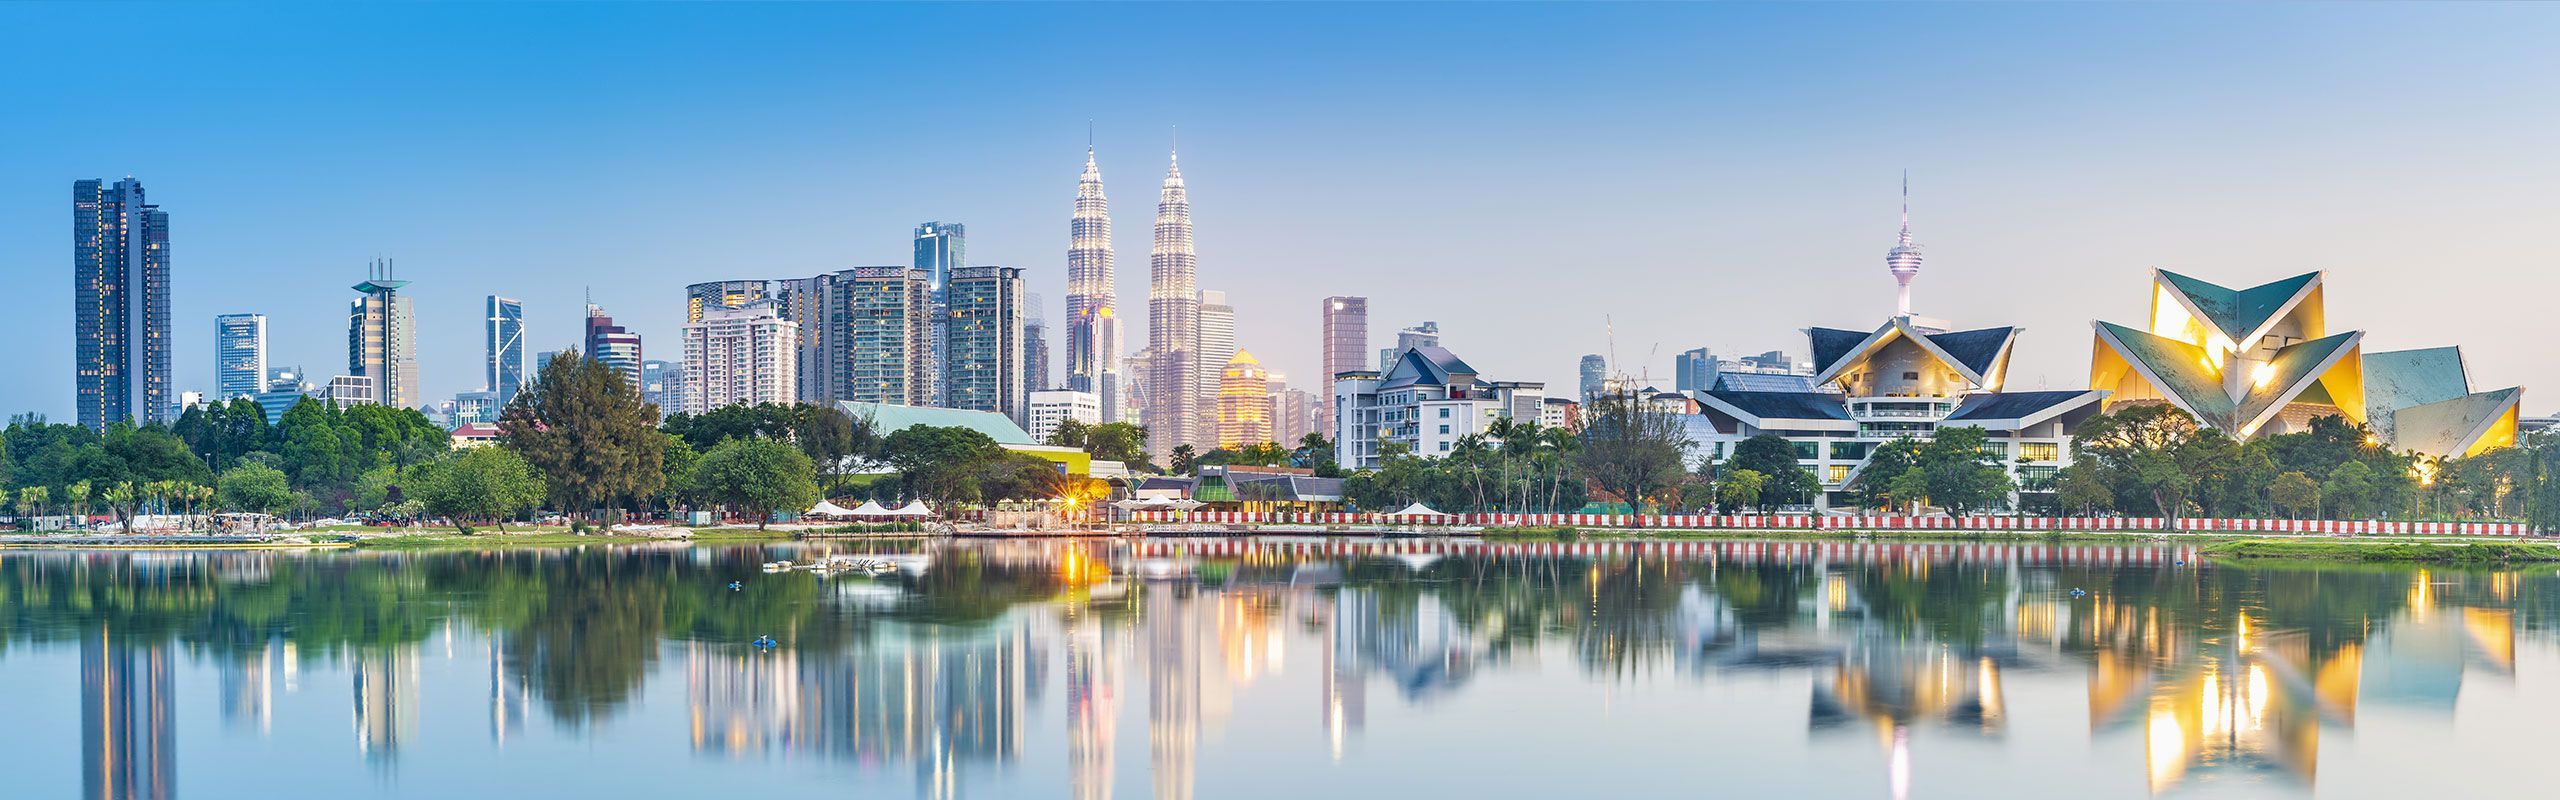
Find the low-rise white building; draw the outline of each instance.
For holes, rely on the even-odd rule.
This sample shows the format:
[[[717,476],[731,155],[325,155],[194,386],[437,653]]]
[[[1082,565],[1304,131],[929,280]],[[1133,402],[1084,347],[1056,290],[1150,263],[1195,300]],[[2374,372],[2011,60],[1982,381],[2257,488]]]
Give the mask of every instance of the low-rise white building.
[[[1027,406],[1028,432],[1035,442],[1046,442],[1064,421],[1072,420],[1089,426],[1101,424],[1102,412],[1100,397],[1097,393],[1067,390],[1044,390],[1030,393]]]
[[[1354,372],[1337,375],[1333,399],[1337,461],[1344,469],[1374,469],[1381,465],[1383,448],[1389,441],[1403,445],[1408,452],[1428,458],[1447,454],[1464,436],[1483,432],[1497,419],[1540,420],[1544,405],[1543,383],[1481,381],[1473,367],[1441,347],[1423,346],[1403,350],[1384,373]]]

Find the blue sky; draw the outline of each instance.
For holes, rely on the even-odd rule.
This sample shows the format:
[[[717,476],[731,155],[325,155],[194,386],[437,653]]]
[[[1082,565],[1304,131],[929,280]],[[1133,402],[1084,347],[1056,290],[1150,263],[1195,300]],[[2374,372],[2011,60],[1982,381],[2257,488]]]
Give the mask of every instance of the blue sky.
[[[396,257],[417,298],[429,397],[480,387],[479,298],[497,292],[526,301],[530,350],[572,344],[583,294],[654,339],[673,341],[685,283],[904,262],[916,221],[967,222],[972,262],[1024,267],[1059,317],[1068,217],[1090,119],[1113,203],[1122,303],[1142,326],[1150,224],[1172,126],[1180,125],[1204,286],[1230,292],[1243,345],[1303,386],[1315,374],[1318,299],[1335,293],[1371,296],[1373,338],[1425,318],[1490,377],[1570,384],[1579,354],[1605,351],[1666,383],[1673,352],[1802,350],[1801,327],[1868,327],[1890,312],[1896,180],[1909,168],[1926,267],[1915,289],[1918,311],[1969,325],[2025,325],[2013,387],[2085,384],[2092,318],[2140,322],[2152,266],[2239,285],[2327,268],[2331,327],[2368,329],[2368,350],[2461,343],[2482,386],[2560,387],[2560,360],[2540,317],[2558,288],[2560,9],[2523,5],[1275,5],[54,5],[0,4],[0,274],[23,295],[0,327],[18,347],[0,408],[70,417],[69,182],[134,174],[173,216],[178,383],[209,388],[214,315],[269,313],[276,359],[324,375],[343,370],[345,304],[368,258]]]

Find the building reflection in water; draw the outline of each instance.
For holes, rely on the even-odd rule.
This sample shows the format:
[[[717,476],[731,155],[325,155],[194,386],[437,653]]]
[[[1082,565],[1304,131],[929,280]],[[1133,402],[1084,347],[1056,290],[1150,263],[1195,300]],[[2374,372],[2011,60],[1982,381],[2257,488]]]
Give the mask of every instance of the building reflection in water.
[[[352,657],[350,667],[357,746],[367,762],[384,771],[396,766],[401,747],[415,735],[419,710],[419,651],[416,645],[363,648]]]
[[[2118,566],[2058,547],[1700,544],[1673,555],[1614,549],[1564,555],[1491,550],[1425,556],[1391,543],[1372,551],[1330,543],[1299,549],[1182,544],[968,542],[930,545],[934,565],[968,565],[967,577],[839,579],[809,602],[826,611],[790,624],[835,631],[771,651],[693,638],[656,652],[682,653],[689,743],[705,759],[810,759],[913,774],[922,798],[988,795],[978,782],[1023,763],[1053,654],[1060,658],[1066,786],[1044,790],[1082,800],[1111,799],[1125,776],[1156,800],[1186,800],[1202,793],[1203,747],[1213,747],[1237,699],[1283,673],[1291,650],[1318,670],[1314,732],[1338,761],[1374,719],[1371,692],[1411,707],[1461,695],[1480,677],[1521,664],[1572,664],[1586,681],[1628,681],[1664,665],[1675,680],[1708,681],[1732,671],[1805,677],[1805,726],[1817,737],[1872,751],[1890,796],[1962,787],[1964,780],[1925,769],[1932,740],[2001,741],[2013,727],[2009,688],[2036,674],[2084,686],[2090,738],[2140,747],[2145,788],[2158,795],[2204,788],[2315,788],[2323,730],[2352,731],[2364,706],[2452,716],[2466,680],[2513,680],[2520,630],[2546,631],[2514,573],[2336,572]],[[194,632],[164,620],[143,637],[119,620],[88,618],[79,626],[84,782],[88,798],[165,798],[175,795],[172,663],[174,648],[205,646],[213,657],[224,727],[263,734],[274,724],[277,684],[290,693],[297,681],[294,630],[271,622]],[[425,613],[405,620],[419,642],[320,642],[345,660],[361,759],[387,772],[418,734],[421,645],[435,627]],[[515,741],[542,695],[510,669],[507,631],[486,636],[488,724],[493,748]],[[1119,723],[1144,691],[1147,776],[1123,775]],[[291,572],[287,562],[247,562],[224,579],[247,582]],[[186,561],[164,560],[148,578],[187,592]],[[919,599],[968,600],[953,617],[918,611]],[[598,598],[658,602],[611,586],[591,590]],[[203,607],[183,605],[173,620],[200,618]]]
[[[175,770],[176,746],[171,656],[167,644],[128,642],[121,633],[102,626],[83,635],[81,646],[83,778],[84,796],[93,800],[164,800],[176,795]]]
[[[958,634],[929,625],[884,633],[876,642],[845,653],[802,652],[788,648],[767,652],[741,646],[695,642],[685,644],[689,734],[695,752],[719,756],[822,756],[866,766],[902,762],[915,768],[923,797],[966,797],[963,781],[968,768],[1010,765],[1022,756],[1025,717],[1039,700],[1043,658],[1032,646],[1032,632],[1026,625],[1006,624],[986,633]]]

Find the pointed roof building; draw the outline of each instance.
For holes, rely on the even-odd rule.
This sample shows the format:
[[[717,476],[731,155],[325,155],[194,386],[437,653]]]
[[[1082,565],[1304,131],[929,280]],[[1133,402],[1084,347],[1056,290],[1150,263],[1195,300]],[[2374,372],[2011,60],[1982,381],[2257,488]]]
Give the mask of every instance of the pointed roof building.
[[[1148,380],[1148,407],[1145,413],[1151,450],[1160,458],[1169,458],[1172,448],[1185,444],[1200,445],[1212,430],[1202,416],[1202,392],[1198,362],[1200,315],[1196,257],[1186,188],[1179,168],[1178,150],[1172,154],[1160,196],[1150,262],[1149,347],[1153,353]]]

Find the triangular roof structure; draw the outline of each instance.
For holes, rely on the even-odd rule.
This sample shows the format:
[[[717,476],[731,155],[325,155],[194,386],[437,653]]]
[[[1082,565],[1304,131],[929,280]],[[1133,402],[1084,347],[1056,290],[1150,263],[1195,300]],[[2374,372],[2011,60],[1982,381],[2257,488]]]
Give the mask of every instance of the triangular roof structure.
[[[850,512],[852,516],[888,516],[891,510],[874,500],[867,500]]]
[[[1451,515],[1432,509],[1422,503],[1416,502],[1401,510],[1385,515],[1391,517],[1447,517]]]
[[[2129,371],[2146,380],[2160,398],[2194,415],[2204,423],[2242,437],[2251,436],[2293,401],[2335,402],[2350,417],[2362,416],[2360,362],[2355,356],[2363,333],[2349,332],[2294,344],[2281,349],[2243,380],[2227,380],[2219,363],[2201,346],[2102,321],[2095,324],[2098,355],[2093,364],[2091,386],[2102,389],[2118,389]],[[2317,385],[2324,390],[2316,397],[2304,397]],[[2360,395],[2353,401],[2338,395]]]
[[[829,501],[823,499],[805,513],[810,516],[851,516],[857,512],[836,505]]]
[[[2161,294],[2177,302],[2183,311],[2240,348],[2246,350],[2264,333],[2302,305],[2320,285],[2321,273],[2312,272],[2244,289],[2237,290],[2164,270],[2155,270],[2155,285],[2162,289]],[[2155,331],[2159,330],[2162,309],[2154,308]]]
[[[2004,380],[2006,360],[2021,329],[2004,327],[1932,334],[1915,326],[1909,317],[1895,317],[1870,334],[1859,335],[1838,329],[1812,328],[1805,330],[1815,355],[1816,385],[1828,384],[1897,340],[1908,339],[1961,376],[1974,388],[1997,391]],[[1852,343],[1850,336],[1861,336]]]
[[[1475,369],[1447,349],[1436,346],[1420,346],[1405,350],[1397,356],[1396,361],[1381,378],[1381,390],[1414,385],[1446,385],[1463,376],[1465,382],[1472,382],[1477,373]]]
[[[925,517],[932,516],[933,512],[920,500],[915,500],[902,507],[886,512],[890,516],[913,517]]]

